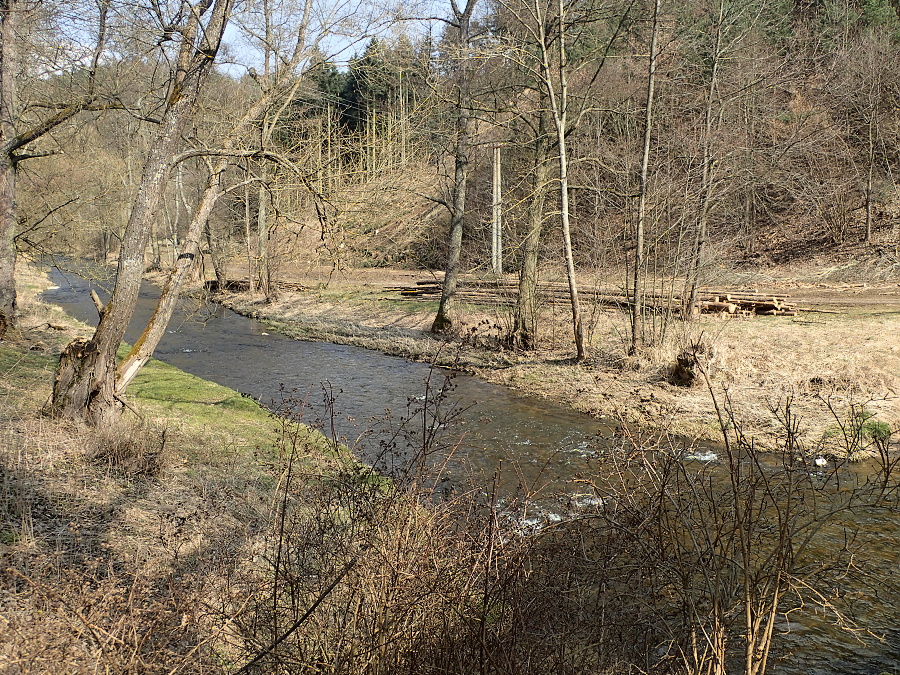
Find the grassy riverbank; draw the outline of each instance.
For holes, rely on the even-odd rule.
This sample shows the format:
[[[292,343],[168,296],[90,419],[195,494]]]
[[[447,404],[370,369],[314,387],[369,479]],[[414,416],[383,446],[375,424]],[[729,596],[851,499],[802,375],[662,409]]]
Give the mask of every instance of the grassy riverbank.
[[[128,390],[128,406],[118,427],[100,432],[77,423],[47,419],[39,411],[49,397],[56,360],[66,341],[92,331],[34,297],[46,283],[42,275],[26,268],[20,275],[21,328],[0,341],[0,499],[0,672],[199,672],[228,655],[227,627],[235,612],[224,586],[266,548],[287,450],[295,454],[294,471],[298,474],[336,477],[356,465],[320,435],[285,420],[276,420],[258,405],[234,391],[152,360]]]

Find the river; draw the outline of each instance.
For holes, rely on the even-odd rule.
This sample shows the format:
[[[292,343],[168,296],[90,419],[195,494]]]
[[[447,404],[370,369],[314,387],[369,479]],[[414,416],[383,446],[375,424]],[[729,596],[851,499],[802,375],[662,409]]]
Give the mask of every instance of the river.
[[[500,493],[509,495],[538,492],[564,501],[578,492],[576,480],[590,471],[589,458],[614,440],[610,425],[544,400],[518,395],[505,388],[465,375],[352,346],[294,340],[269,330],[265,324],[213,304],[186,297],[182,299],[154,356],[187,372],[237,390],[272,408],[281,406],[285,397],[304,402],[303,421],[331,433],[332,423],[338,439],[353,448],[358,457],[390,472],[403,463],[421,442],[421,407],[428,391],[430,408],[429,424],[440,427],[438,444],[453,450],[452,474],[469,476],[476,484],[489,484],[499,468]],[[44,294],[45,299],[59,305],[77,319],[95,326],[98,314],[88,294],[93,287],[105,302],[109,281],[92,282],[54,268],[50,277],[55,287]],[[159,291],[151,284],[145,282],[126,340],[133,342],[151,315]],[[412,437],[408,442],[402,439],[388,452],[384,451],[401,419],[416,418],[409,426]],[[445,391],[436,403],[435,392]]]

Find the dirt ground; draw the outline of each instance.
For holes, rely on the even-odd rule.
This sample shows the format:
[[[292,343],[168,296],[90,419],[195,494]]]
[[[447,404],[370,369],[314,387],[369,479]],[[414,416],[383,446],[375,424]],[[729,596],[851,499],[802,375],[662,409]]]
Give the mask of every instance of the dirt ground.
[[[787,295],[800,310],[795,317],[762,317],[722,319],[709,314],[693,322],[670,321],[653,345],[638,356],[626,356],[628,316],[619,310],[586,306],[591,358],[580,364],[574,363],[568,307],[543,304],[541,320],[541,349],[529,353],[501,349],[498,339],[510,324],[510,308],[460,305],[455,336],[440,340],[428,332],[437,304],[433,301],[406,300],[390,288],[435,278],[426,271],[310,268],[280,271],[280,278],[294,286],[282,291],[277,301],[269,304],[259,294],[221,293],[217,299],[236,311],[271,323],[273,328],[301,339],[352,344],[410,358],[451,366],[526,394],[545,398],[624,425],[713,440],[722,437],[715,408],[729,407],[742,430],[768,448],[781,442],[786,407],[799,419],[802,438],[811,453],[840,456],[852,411],[864,410],[896,431],[900,428],[900,283],[822,282],[813,269],[739,274],[717,280],[715,289],[748,290]],[[703,343],[709,379],[686,388],[667,381],[676,357],[684,349]],[[581,283],[602,285],[608,281],[584,278]],[[232,278],[243,276],[236,268]]]

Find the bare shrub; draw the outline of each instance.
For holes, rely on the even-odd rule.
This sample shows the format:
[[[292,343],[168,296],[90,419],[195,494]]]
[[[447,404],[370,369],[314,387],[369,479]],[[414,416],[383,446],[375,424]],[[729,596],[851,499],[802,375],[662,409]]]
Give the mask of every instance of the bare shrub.
[[[220,616],[234,624],[222,649],[243,664],[238,672],[403,673],[491,672],[496,673],[602,673],[620,654],[597,631],[590,595],[571,596],[572,587],[560,596],[557,577],[572,552],[562,554],[555,537],[535,538],[522,529],[519,517],[528,503],[486,494],[482,488],[458,489],[452,498],[436,489],[449,445],[441,439],[441,431],[454,412],[446,403],[447,386],[432,387],[409,419],[394,421],[395,433],[381,447],[396,455],[395,461],[380,460],[394,478],[390,480],[348,458],[328,476],[306,468],[302,438],[285,429],[282,459],[275,468],[277,488],[265,535],[259,538],[247,564],[241,565],[227,583],[229,600],[221,607]],[[583,612],[568,611],[581,604]]]
[[[871,540],[860,527],[864,516],[893,511],[897,505],[896,462],[891,463],[886,452],[867,477],[844,463],[824,469],[811,461],[815,454],[800,444],[799,424],[788,398],[776,412],[782,424],[781,447],[774,453],[760,452],[742,431],[727,399],[719,409],[724,446],[719,461],[707,461],[715,456],[672,441],[649,445],[634,437],[630,452],[605,454],[600,459],[593,487],[604,505],[590,521],[590,538],[607,541],[617,555],[602,564],[594,561],[595,583],[602,587],[612,617],[623,616],[616,624],[633,620],[646,629],[643,668],[651,672],[722,673],[737,672],[753,675],[767,672],[788,618],[799,623],[813,616],[830,616],[834,623],[865,638],[873,627],[854,624],[849,599],[857,589],[878,583],[878,570],[883,563],[870,555]]]
[[[97,429],[90,439],[86,454],[88,461],[105,468],[129,476],[155,476],[163,466],[166,441],[166,429],[157,429],[141,420],[121,420],[116,423]]]

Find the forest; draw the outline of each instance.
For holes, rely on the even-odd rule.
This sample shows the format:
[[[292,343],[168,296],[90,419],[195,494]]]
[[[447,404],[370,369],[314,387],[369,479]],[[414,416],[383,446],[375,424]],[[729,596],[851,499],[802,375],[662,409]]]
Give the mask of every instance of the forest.
[[[646,674],[900,673],[897,556],[900,285],[900,2],[896,0],[456,0],[397,4],[349,0],[0,0],[0,671],[13,673]],[[303,417],[309,395],[281,382],[281,402],[254,399],[152,359],[185,301],[210,323],[222,305],[261,322],[257,334],[360,346],[431,364],[423,389],[383,419],[392,434],[374,442],[393,464],[367,463],[334,420]],[[565,488],[527,480],[519,457],[504,457],[493,470],[445,475],[464,452],[452,380],[463,372],[584,414],[596,437],[581,448]],[[83,324],[51,304],[47,266],[111,279],[108,299],[92,291],[94,325]],[[125,336],[149,280],[159,292],[135,339]],[[343,392],[328,383],[330,405]]]

